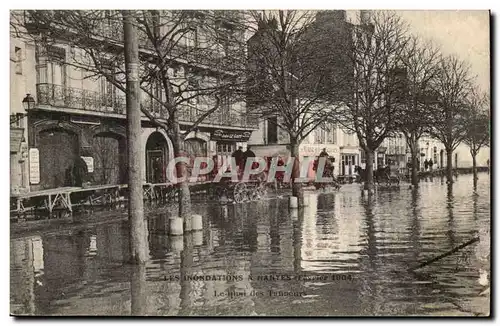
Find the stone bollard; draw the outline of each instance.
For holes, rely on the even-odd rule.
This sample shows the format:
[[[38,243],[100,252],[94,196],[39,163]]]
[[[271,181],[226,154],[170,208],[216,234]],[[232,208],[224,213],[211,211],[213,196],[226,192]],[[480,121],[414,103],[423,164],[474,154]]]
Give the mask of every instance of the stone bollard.
[[[182,236],[171,236],[173,237],[169,237],[169,241],[170,249],[172,252],[178,253],[184,250],[184,237]]]
[[[292,197],[289,197],[289,207],[292,208],[298,208],[298,198],[294,196],[290,196]]]
[[[191,226],[191,230],[196,231],[201,230],[203,229],[203,225],[202,216],[198,214],[194,214],[192,215]]]
[[[183,235],[183,220],[182,218],[174,217],[169,219],[169,234],[172,235]]]
[[[296,209],[292,210],[291,209],[290,214],[292,221],[294,221],[298,220],[298,210],[294,210]]]
[[[192,231],[193,241],[193,245],[196,246],[202,246],[203,244],[203,232],[201,231],[194,231],[193,233]]]

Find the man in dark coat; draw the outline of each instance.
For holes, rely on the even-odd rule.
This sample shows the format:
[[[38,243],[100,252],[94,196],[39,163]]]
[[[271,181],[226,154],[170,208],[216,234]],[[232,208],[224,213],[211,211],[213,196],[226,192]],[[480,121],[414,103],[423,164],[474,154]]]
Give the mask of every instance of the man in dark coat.
[[[73,176],[73,185],[78,187],[82,187],[82,185],[86,182],[87,182],[88,173],[88,169],[87,165],[83,159],[79,156],[77,157],[76,157],[72,172]]]
[[[319,155],[319,157],[329,157],[329,155],[326,151],[326,148],[323,148],[323,149]]]
[[[235,158],[236,165],[241,169],[242,167],[242,162],[244,157],[244,153],[241,146],[239,146],[237,150],[232,153],[232,157]]]
[[[248,148],[247,149],[244,153],[242,165],[245,166],[248,159],[248,158],[252,157],[252,158],[256,157],[255,153]],[[256,161],[252,166],[254,169],[255,167]]]

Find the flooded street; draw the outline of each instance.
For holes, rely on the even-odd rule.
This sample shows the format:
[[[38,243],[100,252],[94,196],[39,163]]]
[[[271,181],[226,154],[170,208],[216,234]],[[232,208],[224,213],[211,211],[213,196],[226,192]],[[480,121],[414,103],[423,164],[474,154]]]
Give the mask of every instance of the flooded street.
[[[471,175],[460,175],[451,189],[440,179],[422,181],[417,192],[403,185],[398,189],[380,189],[371,197],[362,194],[358,184],[345,185],[337,193],[312,195],[310,206],[295,212],[288,211],[287,197],[235,205],[196,204],[194,210],[204,216],[204,230],[176,237],[165,234],[169,216],[165,213],[150,214],[148,219],[150,259],[145,267],[133,267],[125,262],[128,256],[128,221],[119,221],[72,229],[19,235],[11,239],[11,314],[67,315],[260,315],[333,315],[471,315],[488,312],[489,298],[477,296],[484,288],[479,281],[489,265],[490,192],[490,175],[481,172],[475,192]],[[482,240],[412,273],[408,269],[464,243],[479,234]]]

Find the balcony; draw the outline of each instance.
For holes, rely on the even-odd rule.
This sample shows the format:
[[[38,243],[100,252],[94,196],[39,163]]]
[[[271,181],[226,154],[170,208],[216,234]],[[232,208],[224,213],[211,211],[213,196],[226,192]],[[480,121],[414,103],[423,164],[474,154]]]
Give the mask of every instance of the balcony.
[[[37,101],[38,105],[59,108],[63,110],[74,110],[87,112],[90,114],[95,113],[108,114],[116,114],[125,116],[126,112],[126,101],[124,95],[112,94],[105,94],[98,92],[77,88],[65,87],[58,85],[44,83],[42,84],[37,84]],[[255,119],[249,119],[244,113],[238,112],[227,107],[222,107],[212,113],[203,120],[202,125],[226,126],[255,129],[257,126]],[[193,105],[183,105],[179,112],[179,120],[185,124],[194,123],[205,111]],[[152,115],[161,120],[165,120],[167,117],[165,110],[160,104],[148,97],[142,100],[143,107],[147,108]]]
[[[77,88],[66,87],[52,84],[43,83],[41,84],[37,84],[37,102],[39,105],[43,105],[81,110],[93,112],[101,112],[108,113],[125,114],[125,97],[114,94],[103,94],[98,92]]]

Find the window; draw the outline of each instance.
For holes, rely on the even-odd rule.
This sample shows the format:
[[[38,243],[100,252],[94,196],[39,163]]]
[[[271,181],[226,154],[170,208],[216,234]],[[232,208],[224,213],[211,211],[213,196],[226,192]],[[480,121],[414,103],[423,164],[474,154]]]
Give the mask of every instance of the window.
[[[267,119],[267,140],[268,144],[276,144],[278,140],[278,130],[277,117],[275,116],[276,117],[271,117]]]
[[[331,129],[327,134],[327,143],[332,144],[336,144],[336,127],[334,126],[333,125]]]
[[[15,70],[16,74],[22,74],[22,49],[18,47],[15,47]]]
[[[185,42],[186,46],[192,48],[196,48],[198,44],[198,35],[196,27],[191,27],[186,33],[184,37],[185,37]]]

